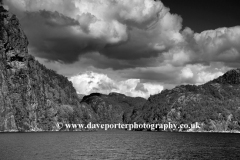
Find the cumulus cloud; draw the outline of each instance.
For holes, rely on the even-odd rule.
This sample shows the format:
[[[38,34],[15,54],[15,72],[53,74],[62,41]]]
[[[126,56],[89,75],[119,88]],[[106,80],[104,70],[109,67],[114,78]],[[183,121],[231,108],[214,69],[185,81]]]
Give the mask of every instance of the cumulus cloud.
[[[189,68],[185,68],[187,67],[183,68],[181,71],[182,73],[182,77],[188,79],[193,77],[194,75],[191,69]]]
[[[88,94],[97,92],[100,93],[108,94],[111,92],[117,92],[122,93],[129,96],[138,97],[142,97],[147,98],[151,95],[159,93],[163,90],[163,86],[158,84],[148,83],[142,83],[141,84],[140,79],[129,79],[121,81],[117,81],[108,77],[107,75],[88,71],[89,72],[87,72],[70,77],[69,80],[72,82],[78,93],[88,95]]]
[[[161,56],[162,60],[175,66],[183,66],[187,64],[208,63],[212,61],[219,62],[224,62],[230,66],[235,62],[239,60],[240,28],[239,26],[228,28],[219,28],[215,30],[210,30],[199,33],[195,33],[188,27],[181,31],[182,27],[182,18],[175,14],[171,14],[168,8],[163,5],[161,1],[145,0],[135,0],[131,1],[119,0],[102,0],[98,1],[80,0],[72,0],[68,1],[60,0],[41,1],[37,0],[20,0],[16,2],[13,0],[4,0],[5,4],[7,4],[12,12],[16,12],[21,18],[21,22],[29,39],[32,52],[35,56],[52,60],[60,60],[66,63],[71,63],[76,61],[84,55],[92,52],[96,52],[112,59],[125,60],[125,64],[128,64],[128,60],[137,60],[143,58],[157,57]],[[131,66],[125,65],[126,69]],[[145,64],[147,68],[149,64]]]
[[[185,51],[186,54],[188,52],[189,63],[200,63],[219,62],[223,62],[226,66],[231,66],[231,63],[240,61],[240,46],[239,48],[240,40],[240,26],[235,26],[237,27],[223,28],[219,28],[214,30],[210,30],[204,31],[200,33],[193,33],[189,28],[183,31],[183,34],[185,38],[185,42],[184,43],[180,45]]]
[[[209,66],[204,66],[200,64],[197,64],[193,65],[187,65],[181,69],[180,77],[182,82],[185,83],[195,84],[198,85],[203,84],[216,78],[217,78],[225,73],[225,72],[230,69],[226,67],[218,68],[217,69],[217,65],[222,65],[220,64],[213,64]]]
[[[72,0],[68,1],[62,0],[51,0],[47,1],[31,0],[5,0],[5,4],[7,4],[12,12],[16,12],[21,18],[21,22],[30,41],[30,46],[36,56],[53,60],[61,60],[68,63],[77,61],[79,56],[92,51],[98,52],[112,58],[119,59],[133,59],[155,57],[160,53],[166,51],[176,43],[182,40],[182,36],[179,32],[182,26],[181,24],[182,20],[178,15],[171,14],[168,9],[160,1],[148,0],[134,0],[130,1],[120,0],[101,0],[97,1],[87,0]]]
[[[120,0],[101,0],[97,1],[89,0],[51,0],[47,1],[33,0],[4,0],[4,3],[8,6],[10,10],[18,15],[26,33],[29,38],[31,51],[36,56],[52,60],[60,60],[66,63],[70,63],[78,61],[78,57],[93,52],[97,52],[111,59],[124,60],[126,65],[131,60],[137,60],[142,58],[161,57],[162,61],[169,63],[175,66],[183,66],[187,64],[208,63],[212,61],[217,62],[223,62],[230,66],[236,66],[236,61],[239,61],[240,27],[222,28],[195,33],[188,27],[182,30],[182,18],[175,14],[171,14],[169,8],[165,7],[161,1],[145,0],[134,0],[130,1]],[[149,63],[143,65],[148,67]],[[131,66],[127,65],[124,67],[128,68]]]
[[[226,28],[226,27],[213,30],[207,30],[200,33],[195,33],[189,28],[185,28],[181,33],[182,38],[176,45],[166,52],[163,53],[163,62],[165,63],[183,67],[189,64],[195,64],[210,65],[211,62],[222,62],[222,64],[231,67],[240,67],[240,65],[235,64],[240,61],[240,26],[236,26],[234,27]]]
[[[202,48],[202,53],[204,53],[210,61],[211,60],[226,61],[239,59],[240,48],[239,43],[240,45],[240,26],[235,26],[237,27],[225,28],[219,28],[215,30],[213,30],[205,31],[199,34],[195,34],[194,37],[198,45],[198,46]]]

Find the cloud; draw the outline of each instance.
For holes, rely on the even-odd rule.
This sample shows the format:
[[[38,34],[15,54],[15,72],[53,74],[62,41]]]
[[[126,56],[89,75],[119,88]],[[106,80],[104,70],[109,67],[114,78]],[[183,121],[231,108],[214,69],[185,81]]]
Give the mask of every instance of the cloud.
[[[107,75],[98,73],[90,72],[84,72],[86,73],[79,74],[75,76],[70,77],[69,80],[72,82],[78,93],[88,95],[88,94],[96,92],[101,93],[108,94],[111,92],[117,92],[122,93],[128,96],[138,97],[142,97],[147,98],[151,95],[159,93],[163,90],[163,86],[158,84],[146,83],[142,83],[141,84],[140,79],[129,79],[121,81],[117,81],[110,78]]]
[[[238,62],[239,62],[240,58],[240,26],[234,26],[236,27],[225,28],[227,27],[219,28],[214,30],[210,30],[204,31],[200,33],[193,33],[189,28],[183,31],[183,34],[185,38],[185,42],[179,46],[185,49],[184,50],[188,52],[188,58],[191,59],[187,62],[194,63],[202,63],[219,62],[223,62],[226,66],[231,66],[231,63]]]
[[[127,79],[130,78],[141,79],[141,82],[151,82],[160,84],[165,88],[170,89],[176,86],[176,85],[185,84],[193,84],[198,85],[203,84],[209,81],[219,77],[232,68],[230,67],[225,66],[222,62],[212,62],[208,65],[198,64],[188,64],[184,66],[175,66],[170,64],[166,64],[161,66],[155,67],[139,67],[132,69],[127,69],[119,71],[118,70],[118,74]]]
[[[204,66],[200,64],[190,65],[186,65],[186,66],[182,68],[180,76],[180,78],[183,83],[194,84],[198,85],[203,84],[216,78],[217,78],[225,73],[225,72],[230,69],[226,67],[217,68],[218,65],[222,66],[221,65],[223,64],[216,63],[212,63],[212,65],[208,66]]]
[[[199,34],[195,34],[194,37],[196,40],[199,46],[203,48],[203,51],[205,51],[205,54],[209,54],[210,56],[210,60],[214,60],[225,61],[234,60],[237,58],[239,61],[239,56],[240,48],[239,43],[240,45],[240,26],[235,26],[237,27],[225,28],[220,28],[215,30],[205,31]]]
[[[240,59],[240,26],[234,26],[236,27],[225,28],[227,27],[219,28],[214,30],[210,30],[204,31],[200,33],[195,33],[189,28],[185,28],[181,33],[181,38],[176,45],[167,51],[162,54],[163,62],[164,63],[183,67],[189,64],[195,64],[210,65],[211,62],[221,62],[225,65],[229,67],[240,67],[238,63]]]
[[[159,53],[166,51],[177,43],[183,39],[180,33],[182,19],[177,15],[170,14],[169,9],[164,6],[160,1],[146,0],[134,0],[130,1],[120,0],[101,0],[97,1],[89,0],[72,0],[68,1],[62,0],[51,0],[47,1],[31,0],[20,0],[16,2],[13,0],[5,0],[4,2],[8,5],[11,11],[19,15],[21,23],[29,39],[32,50],[34,55],[42,58],[46,58],[52,60],[60,60],[66,63],[71,63],[77,61],[79,56],[92,52],[97,52],[113,59],[134,60],[141,58],[157,57]]]
[[[182,72],[182,77],[188,79],[193,77],[194,75],[191,69],[189,68],[184,68],[180,71]]]

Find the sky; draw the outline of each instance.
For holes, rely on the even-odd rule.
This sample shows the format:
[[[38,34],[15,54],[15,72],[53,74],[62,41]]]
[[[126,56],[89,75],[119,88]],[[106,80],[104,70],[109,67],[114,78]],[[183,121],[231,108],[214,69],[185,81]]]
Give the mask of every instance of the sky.
[[[48,68],[54,70],[58,73],[68,77],[79,94],[88,94],[96,92],[107,94],[111,92],[117,92],[136,97],[137,96],[147,98],[151,95],[159,93],[164,89],[170,89],[178,85],[187,84],[200,85],[220,76],[230,69],[239,67],[240,55],[240,13],[238,10],[238,5],[231,0],[195,0],[161,0],[73,0],[4,0],[5,8],[16,14],[20,21],[22,27],[29,40],[29,53],[35,56],[37,60]]]

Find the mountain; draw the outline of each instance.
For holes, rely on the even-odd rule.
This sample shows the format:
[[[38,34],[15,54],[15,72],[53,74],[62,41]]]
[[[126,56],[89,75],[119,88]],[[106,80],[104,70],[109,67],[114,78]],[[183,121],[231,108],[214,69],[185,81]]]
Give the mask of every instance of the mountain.
[[[197,122],[201,124],[201,130],[211,131],[219,131],[240,130],[240,69],[234,69],[236,70],[231,70],[224,74],[224,75],[205,84],[197,86],[193,85],[184,85],[178,86],[171,90],[165,90],[160,93],[156,95],[151,96],[144,105],[142,111],[138,115],[138,121],[142,121],[150,123],[163,123],[170,122],[180,124],[191,124]]]
[[[108,95],[97,93],[93,93],[87,96],[84,96],[81,102],[82,104],[86,103],[90,107],[92,108],[96,116],[96,121],[99,123],[131,123],[133,119],[132,115],[133,115],[134,112],[141,110],[143,106],[146,101],[146,99],[138,97],[129,97],[119,93],[115,93],[113,92]]]

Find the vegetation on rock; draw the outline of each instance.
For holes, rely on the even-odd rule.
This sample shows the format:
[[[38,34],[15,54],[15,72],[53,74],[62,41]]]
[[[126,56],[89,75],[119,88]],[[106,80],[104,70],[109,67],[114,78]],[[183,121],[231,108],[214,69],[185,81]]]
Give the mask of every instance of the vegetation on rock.
[[[222,76],[205,84],[197,86],[191,85],[184,85],[176,87],[171,90],[164,90],[159,94],[151,96],[145,104],[142,111],[139,115],[139,119],[151,123],[157,123],[170,122],[180,124],[191,124],[195,122],[198,122],[202,124],[202,129],[205,130],[221,131],[238,130],[240,129],[240,121],[239,117],[240,109],[240,69],[238,69],[229,71]]]
[[[87,120],[82,118],[84,114],[91,114],[89,110],[82,107],[76,91],[66,77],[59,75],[53,71],[48,69],[35,60],[34,57],[28,54],[28,40],[21,28],[18,20],[15,15],[13,15],[0,6],[0,69],[1,73],[0,78],[0,131],[9,131],[14,130],[18,131],[35,130],[54,130],[57,122],[62,121],[70,123],[74,121],[75,123],[85,121]]]

